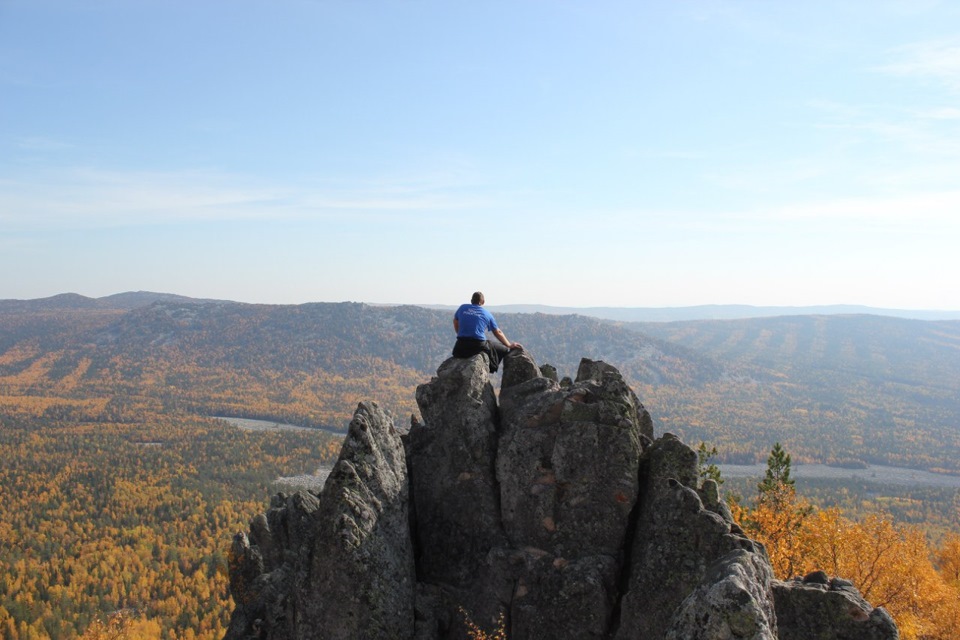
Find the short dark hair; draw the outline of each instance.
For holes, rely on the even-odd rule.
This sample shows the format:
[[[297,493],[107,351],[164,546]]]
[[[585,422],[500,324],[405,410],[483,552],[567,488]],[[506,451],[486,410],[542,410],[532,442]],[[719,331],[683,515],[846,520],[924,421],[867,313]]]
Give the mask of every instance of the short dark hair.
[[[482,305],[484,301],[484,297],[481,291],[477,291],[472,294],[471,304],[478,305]]]

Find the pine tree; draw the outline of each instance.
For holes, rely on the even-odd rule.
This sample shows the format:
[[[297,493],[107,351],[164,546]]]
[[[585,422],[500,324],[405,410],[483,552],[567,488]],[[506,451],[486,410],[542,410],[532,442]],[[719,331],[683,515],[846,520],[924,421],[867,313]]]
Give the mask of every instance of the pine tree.
[[[765,477],[758,485],[758,494],[755,507],[750,509],[738,504],[731,505],[734,516],[749,535],[766,546],[775,574],[779,579],[787,579],[793,576],[803,564],[806,552],[804,538],[800,535],[804,522],[813,511],[812,506],[805,500],[797,496],[794,481],[791,477],[791,456],[776,442],[768,459]]]
[[[791,477],[791,456],[785,452],[780,443],[776,442],[767,461],[767,468],[765,474],[765,478],[758,485],[758,490],[762,501],[764,496],[775,492],[779,489],[787,487],[794,487],[795,481]]]
[[[698,462],[698,474],[701,481],[712,479],[719,485],[723,484],[724,480],[721,476],[720,468],[709,460],[717,456],[718,452],[715,446],[708,448],[705,442],[701,441],[697,450]]]

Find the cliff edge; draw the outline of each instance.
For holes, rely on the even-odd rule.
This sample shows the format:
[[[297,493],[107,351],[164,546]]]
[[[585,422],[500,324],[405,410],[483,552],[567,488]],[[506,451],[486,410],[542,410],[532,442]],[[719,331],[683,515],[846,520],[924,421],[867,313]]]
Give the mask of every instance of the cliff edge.
[[[492,387],[484,355],[444,361],[431,381],[418,387],[416,399],[422,415],[402,436],[392,417],[374,403],[360,403],[336,464],[321,493],[277,494],[267,512],[251,521],[250,531],[236,535],[230,552],[230,584],[236,606],[225,640],[466,640],[477,628],[490,631],[502,626],[510,639],[684,640],[810,638],[849,640],[890,640],[900,636],[886,611],[872,608],[847,581],[821,576],[786,582],[775,581],[766,552],[733,522],[714,482],[699,483],[696,452],[669,433],[655,440],[650,415],[614,366],[584,359],[574,380],[559,381],[553,367],[539,367],[528,352],[515,351],[505,358],[499,398]]]

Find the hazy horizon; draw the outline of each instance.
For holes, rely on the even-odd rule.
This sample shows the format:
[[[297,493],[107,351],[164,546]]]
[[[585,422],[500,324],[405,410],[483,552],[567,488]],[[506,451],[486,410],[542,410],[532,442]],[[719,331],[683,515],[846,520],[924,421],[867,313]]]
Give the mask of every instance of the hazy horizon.
[[[632,322],[657,322],[702,319],[714,320],[758,318],[785,315],[816,315],[867,314],[923,320],[960,320],[960,310],[940,309],[896,309],[844,304],[793,306],[766,306],[735,304],[716,304],[669,307],[631,307],[597,306],[583,307],[546,305],[535,303],[518,303],[502,305],[484,305],[498,313],[542,313],[554,315],[578,314],[602,319]],[[75,292],[64,292],[47,297],[28,299],[0,299],[0,302],[30,302],[47,300],[65,296],[79,296],[92,300],[101,300],[131,296],[152,296],[182,298],[244,304],[270,304],[258,302],[213,298],[207,296],[195,298],[171,292],[155,292],[139,290],[120,292],[99,297],[86,296]],[[319,304],[357,303],[385,307],[408,305],[440,310],[454,310],[460,304],[386,302],[357,300],[325,301],[316,300],[302,303],[278,303],[291,305],[304,304]]]

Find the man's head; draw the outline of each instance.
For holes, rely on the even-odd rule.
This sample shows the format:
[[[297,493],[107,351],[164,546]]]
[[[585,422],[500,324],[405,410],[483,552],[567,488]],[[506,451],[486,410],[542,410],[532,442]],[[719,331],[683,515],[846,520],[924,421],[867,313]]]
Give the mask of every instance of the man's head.
[[[478,305],[483,305],[485,301],[482,292],[478,291],[473,293],[471,300],[471,304]]]

